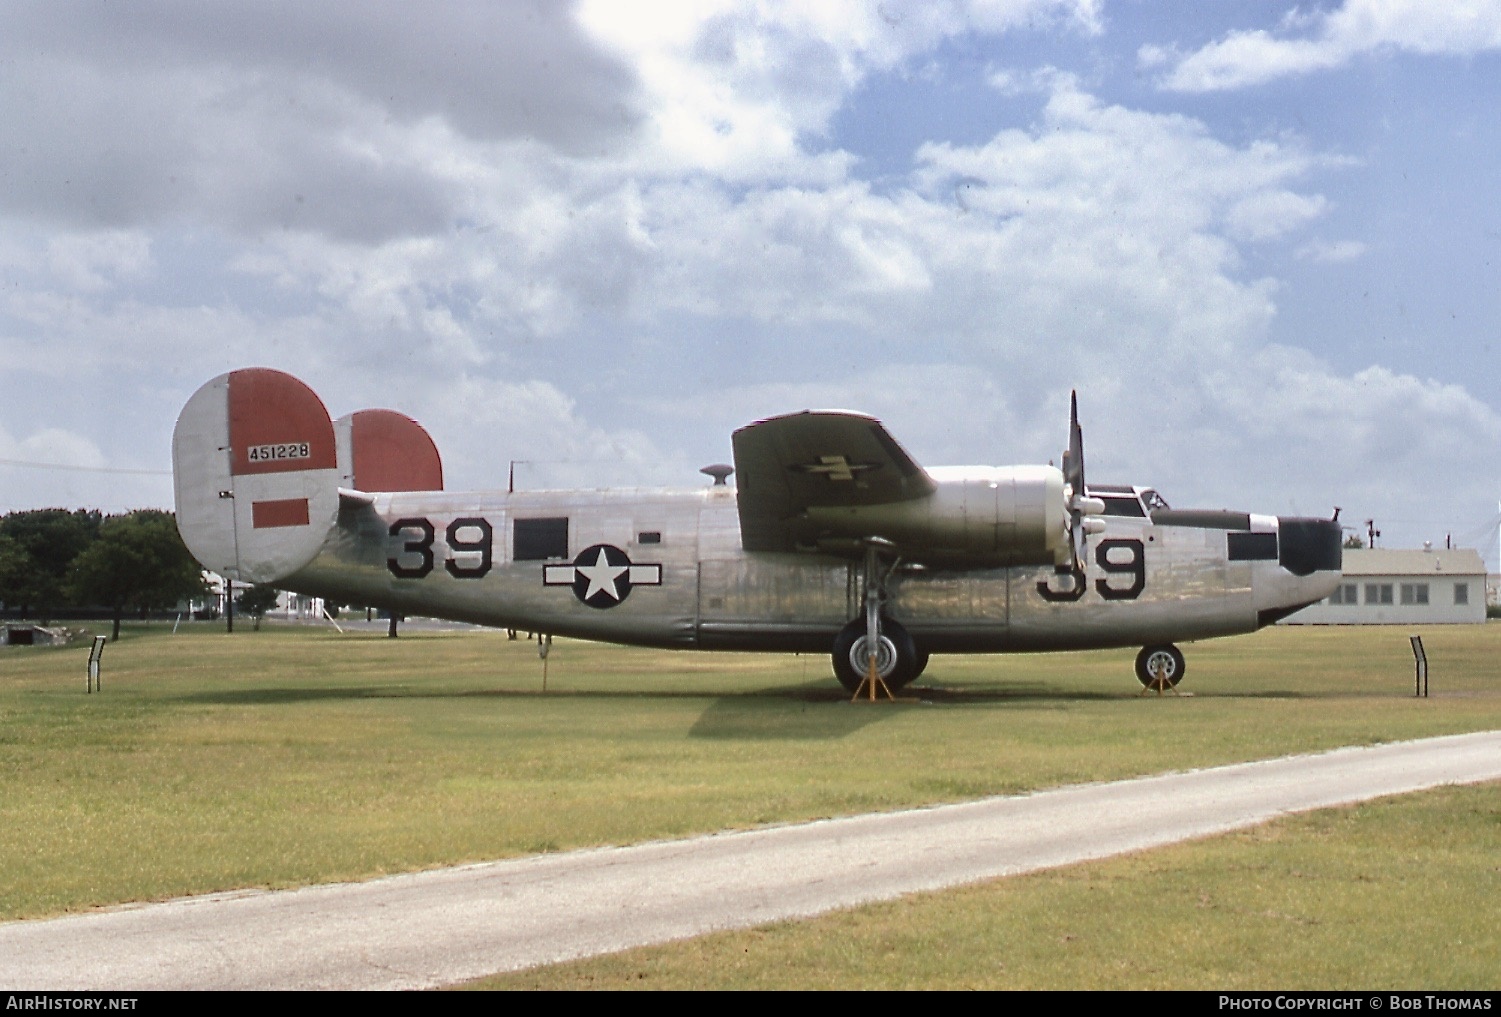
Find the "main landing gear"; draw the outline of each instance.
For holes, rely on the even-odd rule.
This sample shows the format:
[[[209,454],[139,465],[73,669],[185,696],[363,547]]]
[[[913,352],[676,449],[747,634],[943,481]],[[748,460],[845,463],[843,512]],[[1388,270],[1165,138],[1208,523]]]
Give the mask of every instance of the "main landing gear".
[[[883,616],[878,623],[876,674],[891,691],[899,690],[919,676],[928,663],[929,655],[917,649],[911,637],[900,624]],[[859,690],[867,675],[869,664],[867,625],[865,619],[857,619],[845,625],[836,638],[832,655],[834,671],[842,686],[852,694]]]
[[[879,551],[892,545],[876,537],[867,541],[864,591],[865,617],[853,620],[842,628],[834,643],[832,658],[835,674],[843,687],[853,694],[869,694],[872,699],[882,691],[889,694],[907,685],[921,674],[929,662],[929,653],[919,649],[903,626],[881,614],[880,605],[885,598],[884,577],[880,570]],[[872,661],[871,646],[876,649]]]

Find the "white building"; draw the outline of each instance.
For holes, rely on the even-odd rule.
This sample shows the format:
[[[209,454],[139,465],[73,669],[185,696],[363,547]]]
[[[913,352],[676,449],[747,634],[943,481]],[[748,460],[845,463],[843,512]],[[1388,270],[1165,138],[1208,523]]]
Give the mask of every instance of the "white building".
[[[1330,597],[1288,617],[1284,624],[1384,624],[1481,623],[1485,621],[1487,573],[1479,553],[1472,549],[1436,549],[1406,550],[1382,549],[1346,549],[1343,553],[1343,581]]]

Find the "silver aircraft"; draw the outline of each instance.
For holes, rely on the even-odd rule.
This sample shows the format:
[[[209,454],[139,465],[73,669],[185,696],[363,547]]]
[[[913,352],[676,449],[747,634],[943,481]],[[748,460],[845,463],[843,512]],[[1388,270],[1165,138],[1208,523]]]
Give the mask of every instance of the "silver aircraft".
[[[853,691],[873,669],[893,689],[921,675],[932,654],[1140,647],[1135,670],[1142,683],[1178,683],[1186,666],[1177,642],[1254,631],[1330,594],[1341,573],[1341,530],[1336,520],[1174,509],[1148,487],[1087,486],[1076,401],[1063,465],[923,468],[871,417],[845,411],[806,411],[754,422],[733,433],[734,464],[705,467],[714,482],[695,489],[445,492],[438,450],[420,424],[392,410],[364,410],[332,422],[320,398],[300,380],[260,367],[220,375],[195,392],[180,415],[173,438],[177,523],[187,546],[205,568],[230,578],[350,603],[538,633],[668,648],[831,652],[835,676]]]

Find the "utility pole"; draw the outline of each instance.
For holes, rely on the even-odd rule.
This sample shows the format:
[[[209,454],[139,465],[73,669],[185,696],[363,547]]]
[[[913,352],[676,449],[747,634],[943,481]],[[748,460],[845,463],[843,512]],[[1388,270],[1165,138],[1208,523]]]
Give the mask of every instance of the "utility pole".
[[[1374,549],[1376,538],[1381,536],[1381,531],[1375,528],[1373,519],[1369,519],[1364,522],[1366,522],[1368,533],[1368,547]]]

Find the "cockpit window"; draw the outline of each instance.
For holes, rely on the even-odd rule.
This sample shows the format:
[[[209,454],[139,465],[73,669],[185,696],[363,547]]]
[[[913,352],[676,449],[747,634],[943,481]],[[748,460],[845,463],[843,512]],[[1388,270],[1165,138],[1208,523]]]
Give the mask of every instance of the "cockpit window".
[[[1170,506],[1160,494],[1152,489],[1147,489],[1142,492],[1142,500],[1149,512],[1159,510],[1169,510]]]

